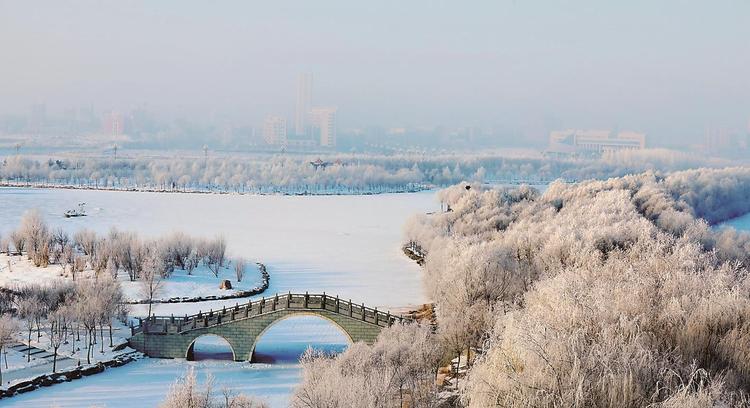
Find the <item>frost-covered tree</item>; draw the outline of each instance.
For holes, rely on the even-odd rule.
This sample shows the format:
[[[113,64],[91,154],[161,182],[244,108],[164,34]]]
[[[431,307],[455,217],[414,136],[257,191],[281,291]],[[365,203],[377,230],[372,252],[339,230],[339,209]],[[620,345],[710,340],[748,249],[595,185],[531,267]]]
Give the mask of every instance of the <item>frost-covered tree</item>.
[[[354,344],[341,355],[336,357],[310,349],[302,356],[303,376],[302,382],[295,391],[291,405],[296,408],[335,407],[400,407],[404,406],[417,407],[433,407],[436,396],[435,375],[442,355],[434,335],[429,327],[415,324],[402,325],[398,324],[382,331],[374,345],[370,346],[360,343]]]
[[[30,362],[31,344],[31,338],[35,325],[40,314],[41,305],[38,304],[34,298],[21,298],[17,305],[17,312],[19,317],[22,321],[25,328],[28,334],[28,339],[27,362]]]
[[[430,185],[445,186],[467,180],[481,182],[485,180],[547,182],[555,179],[578,180],[593,178],[603,179],[648,171],[673,171],[701,167],[725,167],[729,162],[678,152],[655,149],[627,152],[608,152],[600,158],[546,158],[484,154],[393,154],[385,155],[363,154],[335,154],[319,156],[255,155],[239,157],[218,156],[199,161],[189,157],[171,159],[147,157],[113,161],[108,159],[88,158],[39,160],[21,157],[6,158],[4,166],[0,166],[0,182],[12,182],[21,179],[45,184],[118,189],[131,188],[161,191],[202,191],[318,194],[323,193],[347,193],[409,191]],[[320,158],[329,165],[322,168],[310,166],[310,162]]]
[[[241,282],[245,274],[246,268],[246,263],[245,259],[241,258],[235,258],[233,261],[233,267],[237,281],[237,282]]]
[[[17,322],[9,314],[4,314],[0,316],[0,359],[4,356],[5,358],[5,368],[8,369],[7,354],[6,348],[14,342],[14,334],[18,328]],[[0,361],[0,384],[3,384],[2,375],[2,368],[3,362]]]
[[[151,254],[145,261],[141,276],[138,282],[140,286],[140,294],[147,300],[148,306],[147,316],[151,315],[153,301],[156,299],[161,292],[164,284],[161,271],[161,261]]]
[[[45,326],[50,348],[52,348],[53,354],[53,373],[56,372],[56,366],[58,355],[58,351],[67,338],[68,325],[69,323],[68,319],[70,315],[69,311],[67,310],[68,306],[63,306],[63,307],[51,313],[48,317],[46,326]]]
[[[47,266],[49,263],[49,244],[51,237],[48,227],[39,211],[34,209],[25,212],[21,219],[19,231],[25,238],[25,243],[23,246],[27,251],[29,258],[33,261],[36,266]]]
[[[544,194],[460,185],[439,194],[449,212],[413,217],[406,229],[406,241],[418,244],[426,256],[426,282],[435,304],[440,338],[449,351],[464,342],[479,355],[462,389],[462,400],[470,406],[606,406],[614,401],[623,406],[742,406],[750,389],[747,377],[748,330],[743,315],[748,314],[748,235],[725,229],[712,229],[709,225],[750,210],[746,194],[750,186],[747,168],[705,169],[662,176],[648,173],[601,181],[587,181],[572,185],[554,182]]]
[[[15,230],[10,233],[10,241],[12,244],[16,255],[21,255],[25,249],[26,241],[26,237],[21,231]]]
[[[162,408],[267,408],[266,404],[241,394],[235,394],[228,388],[223,388],[220,395],[215,395],[213,378],[209,376],[204,385],[199,385],[196,376],[194,369],[190,367],[184,377],[178,380],[171,388],[165,399],[159,406]]]
[[[97,237],[95,232],[91,230],[87,229],[83,229],[76,232],[73,237],[74,242],[77,248],[84,254],[88,256],[92,256],[95,250],[97,242]]]
[[[224,265],[226,253],[226,241],[222,236],[218,236],[214,240],[207,242],[205,250],[206,251],[205,258],[207,267],[213,272],[216,277],[218,277],[221,267]]]

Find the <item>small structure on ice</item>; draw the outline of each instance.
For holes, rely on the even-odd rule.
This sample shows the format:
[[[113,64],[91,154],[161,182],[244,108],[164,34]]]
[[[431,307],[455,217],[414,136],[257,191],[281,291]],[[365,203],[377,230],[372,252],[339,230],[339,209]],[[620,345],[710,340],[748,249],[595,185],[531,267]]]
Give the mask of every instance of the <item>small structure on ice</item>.
[[[67,217],[65,218],[86,216],[85,208],[83,207],[87,204],[84,202],[82,202],[78,204],[78,208],[76,209],[72,209],[65,211],[64,216]]]

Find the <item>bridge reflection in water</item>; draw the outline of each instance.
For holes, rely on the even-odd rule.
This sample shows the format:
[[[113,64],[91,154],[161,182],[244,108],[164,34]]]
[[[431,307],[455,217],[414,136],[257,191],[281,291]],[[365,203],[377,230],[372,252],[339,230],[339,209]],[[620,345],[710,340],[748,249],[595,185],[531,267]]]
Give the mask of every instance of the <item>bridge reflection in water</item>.
[[[304,294],[278,295],[215,311],[182,317],[166,316],[148,318],[132,329],[130,346],[152,357],[195,359],[195,341],[206,335],[215,335],[225,339],[231,348],[233,361],[253,361],[259,339],[279,321],[308,315],[327,320],[340,329],[350,343],[361,341],[369,344],[373,343],[382,328],[405,321],[402,317],[357,304],[324,294]],[[314,333],[297,332],[303,343],[315,343]]]

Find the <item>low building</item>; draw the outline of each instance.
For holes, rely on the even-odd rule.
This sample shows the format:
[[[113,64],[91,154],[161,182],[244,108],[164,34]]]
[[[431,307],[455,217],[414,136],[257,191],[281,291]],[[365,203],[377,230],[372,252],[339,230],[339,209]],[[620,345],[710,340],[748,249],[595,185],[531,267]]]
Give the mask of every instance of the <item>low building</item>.
[[[548,149],[545,151],[545,155],[554,156],[589,155],[600,155],[601,153],[608,152],[626,150],[637,150],[644,149],[646,145],[646,135],[642,133],[631,131],[622,131],[616,134],[609,130],[574,130],[555,131],[550,132]]]
[[[336,118],[337,108],[330,108],[318,107],[312,109],[310,112],[310,117],[312,132],[312,136],[318,138],[320,147],[336,147],[336,137],[337,133]]]
[[[287,141],[287,126],[286,119],[276,116],[269,116],[264,120],[263,136],[266,143],[270,145],[286,145]]]

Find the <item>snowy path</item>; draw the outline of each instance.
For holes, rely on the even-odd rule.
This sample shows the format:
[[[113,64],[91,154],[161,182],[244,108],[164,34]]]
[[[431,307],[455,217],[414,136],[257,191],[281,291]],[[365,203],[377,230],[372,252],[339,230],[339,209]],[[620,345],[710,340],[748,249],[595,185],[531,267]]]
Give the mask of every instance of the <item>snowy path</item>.
[[[6,386],[14,381],[36,377],[40,375],[52,373],[54,355],[52,352],[36,347],[32,345],[31,350],[32,366],[10,370],[7,372],[3,372],[3,381]],[[8,353],[17,353],[15,357],[19,357],[25,361],[29,348],[27,344],[17,343],[8,347]],[[76,366],[78,361],[62,355],[58,354],[56,366],[57,371]]]

